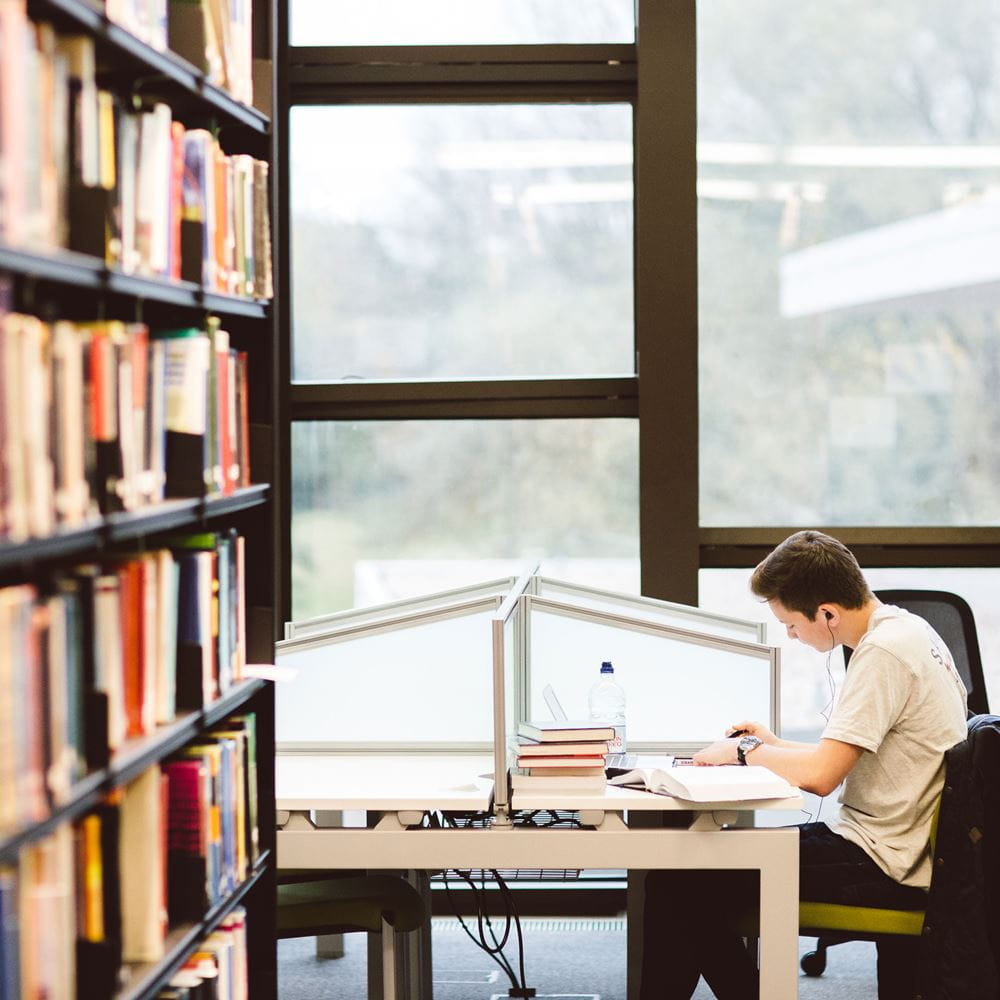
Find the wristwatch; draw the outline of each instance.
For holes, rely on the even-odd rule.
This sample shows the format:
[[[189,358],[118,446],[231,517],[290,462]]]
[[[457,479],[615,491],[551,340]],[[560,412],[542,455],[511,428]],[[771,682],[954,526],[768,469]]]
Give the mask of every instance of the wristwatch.
[[[741,737],[737,745],[737,754],[739,765],[747,765],[746,754],[761,745],[763,741],[754,735],[747,734]]]

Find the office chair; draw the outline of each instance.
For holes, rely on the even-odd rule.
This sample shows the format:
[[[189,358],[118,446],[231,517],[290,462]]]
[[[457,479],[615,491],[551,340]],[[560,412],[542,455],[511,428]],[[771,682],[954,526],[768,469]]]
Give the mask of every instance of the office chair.
[[[351,871],[278,870],[277,901],[277,927],[279,939],[365,931],[382,934],[382,992],[384,1000],[399,1000],[400,990],[396,967],[396,935],[428,925],[430,913],[427,904],[418,891],[401,876],[374,875]]]
[[[943,639],[951,652],[957,669],[967,689],[969,710],[972,715],[989,713],[980,651],[974,617],[965,599],[949,592],[925,590],[890,589],[874,591],[883,603],[897,606],[923,617]],[[805,936],[818,932],[817,949],[803,955],[800,964],[803,972],[814,977],[822,975],[826,967],[828,947],[851,940],[877,940],[880,934],[920,935],[923,924],[924,911],[900,911],[804,902],[800,906],[800,933]],[[851,650],[845,647],[845,662],[849,664]]]
[[[968,706],[971,715],[989,713],[983,668],[975,621],[971,608],[963,598],[950,592],[931,590],[890,589],[875,591],[875,595],[884,603],[898,606],[925,619],[941,637],[951,652],[956,666],[968,692]]]

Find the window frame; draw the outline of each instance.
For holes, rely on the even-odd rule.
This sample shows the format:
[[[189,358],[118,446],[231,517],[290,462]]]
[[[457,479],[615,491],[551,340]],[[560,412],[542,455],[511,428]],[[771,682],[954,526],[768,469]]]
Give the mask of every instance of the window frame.
[[[278,0],[276,196],[279,202],[275,259],[290,260],[289,116],[292,105],[623,101],[633,104],[635,374],[631,376],[366,381],[361,383],[292,383],[291,336],[282,337],[278,406],[283,441],[278,468],[269,471],[278,486],[276,521],[280,552],[291,553],[291,421],[312,420],[511,419],[633,417],[639,421],[639,542],[642,594],[684,604],[697,604],[699,568],[751,568],[776,544],[799,527],[701,527],[699,519],[698,274],[696,0],[664,3],[636,0],[637,40],[631,44],[292,47],[289,43],[289,0]],[[1000,527],[837,527],[826,528],[852,547],[863,566],[1000,566]],[[287,267],[278,271],[280,327],[292,330],[290,275]],[[283,621],[291,620],[291,568],[287,558],[280,567],[279,612]]]

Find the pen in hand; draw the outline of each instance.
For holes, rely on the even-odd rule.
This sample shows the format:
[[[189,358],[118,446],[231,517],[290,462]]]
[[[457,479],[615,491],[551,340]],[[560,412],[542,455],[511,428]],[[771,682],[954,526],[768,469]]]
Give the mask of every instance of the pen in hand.
[[[738,738],[748,733],[748,730],[742,729],[737,729],[726,735],[726,738],[729,739]]]

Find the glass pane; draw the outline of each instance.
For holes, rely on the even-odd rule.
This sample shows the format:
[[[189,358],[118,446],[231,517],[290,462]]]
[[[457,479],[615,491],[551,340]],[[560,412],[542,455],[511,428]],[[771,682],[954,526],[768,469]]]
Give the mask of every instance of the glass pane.
[[[478,0],[464,3],[453,0],[381,0],[362,4],[352,0],[290,0],[290,36],[293,45],[414,45],[437,44],[506,44],[632,42],[634,38],[634,0],[589,0],[585,5],[573,0]]]
[[[839,649],[831,657],[829,677],[826,670],[827,656],[787,638],[784,628],[777,624],[766,605],[760,603],[749,591],[750,569],[700,570],[699,579],[701,607],[767,622],[768,643],[782,648],[781,702],[782,736],[791,739],[811,740],[818,738],[824,726],[823,711],[828,714],[833,691],[844,677],[844,660]],[[963,597],[973,610],[982,654],[987,694],[992,705],[1000,704],[1000,608],[995,595],[1000,592],[1000,570],[981,568],[893,568],[865,570],[865,575],[872,589],[909,588],[951,591]]]
[[[294,107],[290,127],[292,234],[293,377],[298,380],[617,374],[634,372],[633,303],[632,111],[630,105],[559,105]]]
[[[700,330],[701,334],[701,522],[705,525],[860,524],[995,524],[1000,522],[1000,435],[985,414],[994,415],[1000,352],[1000,203],[996,179],[1000,162],[999,5],[981,0],[952,4],[851,0],[790,6],[785,0],[702,0],[698,5]]]
[[[603,420],[320,422],[295,423],[292,427],[292,476],[293,616],[299,620],[351,607],[377,604],[516,574],[528,560],[540,562],[546,575],[633,592],[639,589],[638,544],[637,423],[626,419]]]
[[[577,607],[590,608],[706,634],[739,639],[746,641],[758,641],[760,636],[759,623],[708,612],[702,609],[636,596],[584,587],[546,578],[538,578],[534,594]]]
[[[384,632],[370,631],[357,638],[310,648],[277,648],[277,663],[297,671],[293,679],[276,685],[276,737],[279,744],[326,743],[355,745],[359,743],[479,743],[493,747],[492,674],[490,623],[494,610]]]
[[[771,671],[768,653],[760,646],[754,655],[678,639],[667,634],[657,634],[554,614],[535,605],[531,611],[529,635],[530,679],[530,716],[540,718],[552,717],[541,694],[546,684],[551,684],[570,719],[588,718],[588,690],[598,678],[602,659],[614,662],[615,679],[626,692],[627,743],[631,750],[640,744],[706,744],[723,736],[728,725],[742,717],[771,720]]]

